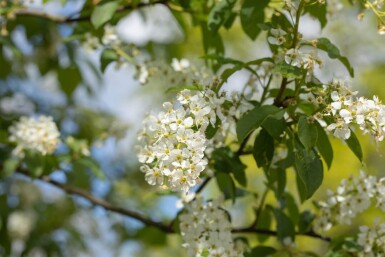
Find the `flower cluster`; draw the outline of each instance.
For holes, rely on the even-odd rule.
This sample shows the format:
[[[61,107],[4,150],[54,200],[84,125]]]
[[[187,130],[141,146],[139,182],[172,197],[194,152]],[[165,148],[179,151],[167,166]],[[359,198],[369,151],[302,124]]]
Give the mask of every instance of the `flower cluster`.
[[[331,116],[333,121],[326,128],[328,131],[333,133],[335,137],[346,140],[351,136],[350,125],[358,125],[361,131],[365,134],[370,134],[374,137],[376,141],[383,141],[385,134],[385,106],[379,101],[378,97],[374,96],[373,99],[368,99],[364,97],[356,97],[357,92],[354,92],[340,82],[338,81],[334,81],[325,89],[330,91],[331,101],[326,107],[323,113],[323,116]]]
[[[322,201],[318,203],[320,210],[320,214],[315,223],[315,228],[320,231],[325,231],[330,229],[334,224],[350,224],[352,219],[370,207],[372,199],[375,199],[377,207],[385,211],[385,187],[383,179],[377,179],[376,177],[367,175],[361,171],[360,176],[356,178],[351,177],[342,181],[336,192],[328,191],[328,197],[327,201]]]
[[[373,227],[363,226],[359,228],[360,231],[358,235],[357,242],[363,249],[358,253],[358,257],[381,257],[385,255],[385,223],[379,224],[377,219]]]
[[[176,191],[181,191],[187,193],[190,188],[196,185],[199,181],[199,175],[205,168],[207,164],[204,154],[208,141],[205,136],[205,131],[209,124],[215,127],[217,116],[221,119],[225,118],[221,111],[221,104],[225,102],[225,97],[218,97],[213,91],[209,90],[202,92],[198,91],[182,90],[177,97],[178,104],[167,102],[163,103],[164,111],[155,116],[150,114],[144,121],[144,128],[140,134],[139,138],[142,142],[143,146],[139,149],[138,159],[142,164],[141,169],[145,174],[146,181],[151,185],[158,185]]]
[[[17,156],[23,157],[24,150],[31,150],[39,152],[44,155],[48,154],[52,154],[55,150],[60,142],[60,133],[56,125],[51,117],[45,116],[40,116],[35,118],[33,117],[21,117],[20,121],[11,126],[9,130],[10,134],[9,140],[16,143],[17,145],[13,152]]]
[[[206,256],[213,257],[217,256],[226,257],[243,257],[243,249],[236,244],[234,244],[231,233],[231,226],[228,215],[224,210],[222,206],[221,200],[210,201],[205,204],[202,199],[198,197],[193,201],[186,205],[185,212],[180,215],[180,229],[184,242],[183,246],[188,249],[188,255],[192,257],[197,257]]]

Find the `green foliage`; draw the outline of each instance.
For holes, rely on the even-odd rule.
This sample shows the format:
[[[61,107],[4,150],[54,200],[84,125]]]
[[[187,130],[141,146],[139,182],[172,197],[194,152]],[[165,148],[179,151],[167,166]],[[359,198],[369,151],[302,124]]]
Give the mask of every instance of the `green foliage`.
[[[258,128],[269,118],[277,119],[281,119],[284,115],[285,111],[277,107],[269,105],[265,105],[260,107],[257,107],[250,111],[239,120],[237,124],[237,133],[238,141],[241,142],[253,131]]]
[[[103,0],[98,3],[98,4],[94,9],[91,16],[91,22],[93,26],[97,29],[101,27],[101,26],[109,21],[113,16],[119,6],[119,1],[117,0]]]
[[[263,23],[265,19],[265,15],[264,10],[268,5],[270,1],[268,0],[255,1],[251,0],[245,0],[241,8],[240,18],[242,27],[244,31],[249,37],[250,39],[255,40],[261,31],[260,24],[262,24]]]
[[[217,116],[215,125],[209,123],[202,136],[206,138],[204,168],[213,172],[203,176],[209,181],[215,182],[228,207],[239,208],[251,208],[256,214],[251,224],[230,231],[245,233],[240,240],[250,247],[243,256],[316,256],[318,254],[289,248],[286,244],[288,239],[296,241],[296,234],[321,238],[313,228],[317,210],[301,203],[311,199],[324,181],[323,161],[330,170],[334,157],[333,147],[323,124],[329,125],[339,113],[327,116],[330,100],[314,67],[322,62],[315,53],[317,49],[326,52],[329,58],[338,60],[353,78],[354,70],[348,58],[342,55],[338,47],[325,37],[312,40],[302,38],[301,16],[308,14],[319,22],[323,29],[328,23],[328,5],[319,1],[222,0],[218,1],[187,0],[159,1],[86,0],[80,11],[67,17],[42,13],[7,1],[0,7],[2,29],[0,39],[0,101],[15,94],[21,81],[35,80],[39,75],[44,79],[52,74],[57,75],[61,96],[67,96],[59,106],[49,106],[42,100],[32,99],[36,114],[51,115],[62,132],[60,146],[55,153],[43,155],[31,150],[25,152],[25,156],[14,156],[11,151],[16,145],[8,139],[13,121],[25,114],[8,112],[0,107],[0,256],[10,256],[14,242],[19,239],[9,232],[9,221],[14,213],[34,213],[33,227],[26,238],[22,256],[28,256],[36,248],[42,249],[47,256],[75,256],[82,251],[87,252],[87,241],[79,228],[70,223],[81,208],[87,210],[82,202],[60,196],[53,201],[41,199],[46,192],[34,183],[20,179],[26,177],[46,182],[78,197],[88,199],[92,204],[124,215],[143,223],[143,227],[111,220],[113,231],[119,238],[113,247],[117,249],[130,239],[139,242],[143,256],[151,255],[154,248],[158,250],[168,248],[175,240],[167,234],[180,233],[179,216],[186,209],[181,209],[175,217],[163,217],[163,213],[157,213],[160,199],[174,193],[169,189],[161,191],[165,184],[154,193],[143,179],[143,175],[129,159],[124,159],[124,165],[112,160],[94,159],[89,150],[91,146],[96,148],[108,140],[115,140],[126,134],[128,128],[116,123],[116,117],[97,108],[83,108],[73,96],[78,88],[86,89],[89,97],[98,92],[104,74],[112,62],[128,64],[136,72],[134,77],[147,76],[160,84],[167,80],[167,90],[161,88],[168,98],[185,89],[205,93],[208,87],[220,96],[223,90],[222,86],[236,73],[249,76],[248,82],[236,87],[244,89],[237,100],[224,100],[223,110],[210,106]],[[155,3],[169,10],[185,34],[185,41],[169,43],[150,42],[136,46],[124,43],[109,45],[102,40],[105,26],[117,23],[128,14],[137,11],[145,22],[156,17],[148,14],[146,8]],[[190,55],[198,53],[213,72],[209,79],[189,76],[199,74],[201,67],[190,64],[182,71],[174,71],[169,67],[155,67],[159,61],[167,63],[187,49]],[[334,240],[325,257],[345,257],[355,255],[363,249],[353,238],[344,237],[340,240]],[[89,44],[90,38],[96,46],[100,62],[98,67],[79,53],[79,46]],[[363,149],[352,129],[351,135],[345,142],[360,162],[364,162]],[[270,52],[245,48],[259,37],[270,48]],[[297,64],[287,60],[288,49],[295,49],[301,55]],[[191,163],[182,162],[180,170],[187,172]],[[195,132],[202,128],[196,123],[187,127]],[[159,155],[155,155],[154,162],[144,164],[149,166],[160,163]],[[64,243],[54,237],[63,232],[66,238]],[[299,197],[291,192],[294,178]],[[243,53],[239,54],[234,42],[241,43]],[[104,179],[102,192],[94,185]],[[185,143],[181,142],[171,150],[183,149]],[[273,234],[283,246],[275,245],[272,239]],[[54,180],[56,174],[61,174],[63,183]],[[232,134],[234,123],[229,125],[228,121],[235,121],[236,136]],[[205,185],[196,185],[199,196]],[[165,256],[181,255],[170,250]],[[371,7],[361,0],[360,7]],[[32,66],[38,75],[31,76]],[[201,255],[210,256],[206,248]],[[143,66],[147,74],[139,74]],[[257,56],[263,51],[268,56]],[[70,123],[69,132],[64,129]],[[93,193],[104,196],[99,199]],[[251,39],[244,43],[245,36]],[[205,193],[210,198],[211,190]],[[246,60],[236,58],[243,55]],[[174,83],[180,77],[182,82]],[[198,116],[193,110],[191,116]],[[100,166],[109,167],[103,171]],[[161,133],[160,137],[170,137]],[[291,174],[294,169],[295,179]]]
[[[363,160],[363,155],[361,146],[359,141],[357,137],[353,131],[350,131],[351,135],[350,135],[349,139],[345,140],[348,146],[358,159],[362,162]]]
[[[306,116],[301,116],[298,123],[298,136],[300,141],[308,152],[311,149],[316,146],[318,138],[318,130],[316,125],[314,122],[316,121],[310,122]]]
[[[110,49],[106,48],[108,49],[103,50],[103,51],[100,57],[100,70],[104,73],[107,67],[110,63],[118,60],[118,56],[116,52],[114,50]]]
[[[249,252],[248,252],[243,256],[248,257],[255,257],[253,256],[267,257],[272,255],[277,251],[275,248],[267,246],[258,246],[254,248]]]
[[[296,149],[295,158],[295,166],[297,173],[297,184],[300,197],[302,202],[308,199],[312,196],[322,183],[323,179],[323,167],[322,162],[319,157],[317,152],[313,149],[307,150],[301,146],[297,145]]]
[[[329,39],[325,38],[319,38],[317,41],[316,46],[317,48],[326,52],[330,58],[334,59],[338,59],[346,68],[348,71],[351,77],[354,77],[354,70],[349,61],[347,58],[341,55],[339,50]]]

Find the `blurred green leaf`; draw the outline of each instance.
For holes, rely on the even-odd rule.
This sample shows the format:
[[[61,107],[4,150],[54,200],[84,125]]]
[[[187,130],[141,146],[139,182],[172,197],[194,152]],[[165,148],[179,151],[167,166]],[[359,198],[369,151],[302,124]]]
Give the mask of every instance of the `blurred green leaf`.
[[[107,48],[106,49],[105,48],[101,54],[100,59],[100,68],[103,73],[104,73],[107,67],[110,63],[115,61],[118,59],[118,55],[117,54],[114,50]]]
[[[295,229],[293,224],[289,217],[281,210],[276,208],[274,211],[275,218],[277,222],[277,234],[278,238],[282,243],[286,238],[290,238],[294,243],[295,232]]]
[[[82,77],[78,67],[71,66],[71,67],[60,69],[57,70],[58,79],[61,85],[61,88],[63,91],[67,96],[67,97],[71,97],[73,93],[79,84],[82,80]]]
[[[317,128],[314,122],[309,122],[307,116],[302,115],[299,119],[298,126],[298,136],[300,141],[305,147],[308,152],[311,148],[313,148],[317,144],[318,132]]]
[[[102,0],[94,9],[91,16],[91,22],[93,26],[97,29],[110,20],[113,16],[119,6],[119,1],[117,0]]]
[[[258,167],[264,167],[266,170],[270,165],[271,161],[274,155],[274,140],[268,132],[264,129],[262,129],[255,139],[255,140],[253,148],[253,156],[256,162]]]
[[[254,247],[250,252],[245,252],[244,257],[266,257],[271,256],[278,251],[275,248],[267,246],[256,246],[258,247]]]
[[[251,0],[245,0],[242,5],[240,14],[241,24],[244,31],[250,38],[250,39],[255,40],[261,31],[259,24],[263,23],[265,18],[264,11],[264,10],[268,5],[270,1],[271,0],[257,0],[259,1]]]
[[[317,127],[317,133],[318,137],[317,144],[317,148],[327,165],[329,169],[330,169],[333,159],[333,151],[329,138],[324,129],[318,122],[315,122],[315,126]]]
[[[348,146],[351,150],[362,163],[363,157],[362,149],[360,143],[358,139],[353,131],[351,131],[351,133],[350,137],[346,140],[344,141],[346,142]]]
[[[208,21],[207,25],[209,30],[213,33],[217,33],[219,29],[226,21],[232,17],[232,9],[234,6],[236,2],[236,0],[223,0],[218,2],[217,2],[214,7],[210,12],[208,17]]]
[[[263,106],[255,108],[244,115],[243,115],[237,123],[236,129],[237,133],[238,141],[241,142],[254,130],[261,126],[268,118],[281,119],[286,111],[275,106],[269,105],[265,105]]]
[[[314,149],[311,151],[307,151],[301,146],[297,146],[295,156],[295,166],[297,173],[297,184],[300,196],[302,202],[308,199],[312,196],[322,183],[323,179],[323,167],[322,162],[317,154]]]
[[[347,58],[341,55],[339,50],[329,39],[325,38],[319,38],[316,45],[317,48],[326,52],[327,52],[328,56],[333,59],[337,59],[345,66],[349,73],[351,77],[354,77],[354,70],[349,61]]]
[[[313,17],[317,19],[320,23],[322,28],[323,28],[326,26],[327,22],[327,1],[321,3],[317,1],[313,1],[313,2],[306,4],[304,8],[304,13],[308,13]]]

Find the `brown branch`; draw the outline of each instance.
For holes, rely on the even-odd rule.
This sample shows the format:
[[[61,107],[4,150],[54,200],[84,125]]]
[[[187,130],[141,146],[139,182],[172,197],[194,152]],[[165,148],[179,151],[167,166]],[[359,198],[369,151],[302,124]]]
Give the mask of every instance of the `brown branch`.
[[[166,233],[174,233],[173,229],[167,225],[161,222],[155,221],[139,212],[127,209],[117,206],[113,205],[105,200],[92,195],[92,194],[85,190],[75,187],[58,182],[52,179],[48,176],[43,176],[38,178],[38,179],[46,182],[62,190],[68,194],[78,196],[88,200],[90,202],[95,205],[100,206],[109,211],[121,214],[123,215],[137,220],[148,226],[155,227],[162,231]],[[22,171],[18,172],[29,177],[28,173]]]
[[[27,16],[36,17],[44,19],[49,20],[56,23],[68,23],[83,22],[90,21],[91,16],[89,15],[85,16],[73,17],[75,15],[68,16],[64,16],[52,15],[41,11],[29,9],[21,9],[15,12],[16,17],[17,16]],[[137,9],[148,6],[151,6],[157,4],[162,4],[166,6],[168,6],[168,1],[166,0],[158,0],[148,3],[140,3],[134,6],[132,5],[122,6],[118,8],[117,13],[120,12]]]

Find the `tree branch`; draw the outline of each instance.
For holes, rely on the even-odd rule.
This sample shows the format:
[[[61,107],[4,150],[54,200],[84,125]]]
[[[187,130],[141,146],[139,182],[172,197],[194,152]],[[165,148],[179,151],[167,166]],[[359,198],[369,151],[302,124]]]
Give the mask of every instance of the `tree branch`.
[[[43,176],[38,178],[38,179],[48,183],[62,190],[68,194],[78,196],[88,200],[90,202],[95,205],[100,206],[109,211],[121,214],[123,215],[137,220],[148,226],[155,227],[162,231],[166,233],[174,233],[173,229],[167,225],[163,223],[155,221],[150,218],[145,216],[139,212],[127,209],[117,206],[113,205],[105,200],[92,195],[91,193],[85,190],[75,187],[58,182],[52,179],[48,176]],[[19,173],[32,178],[25,172],[21,171]]]
[[[16,17],[17,16],[27,16],[36,17],[49,20],[56,23],[68,23],[83,22],[90,21],[91,16],[89,15],[85,16],[73,17],[75,15],[67,16],[63,16],[53,15],[40,11],[29,9],[21,9],[15,12]],[[150,6],[157,4],[162,4],[168,7],[168,1],[166,0],[159,0],[149,3],[140,3],[134,6],[132,5],[121,6],[116,12],[122,12],[124,11],[138,9],[143,7]]]

